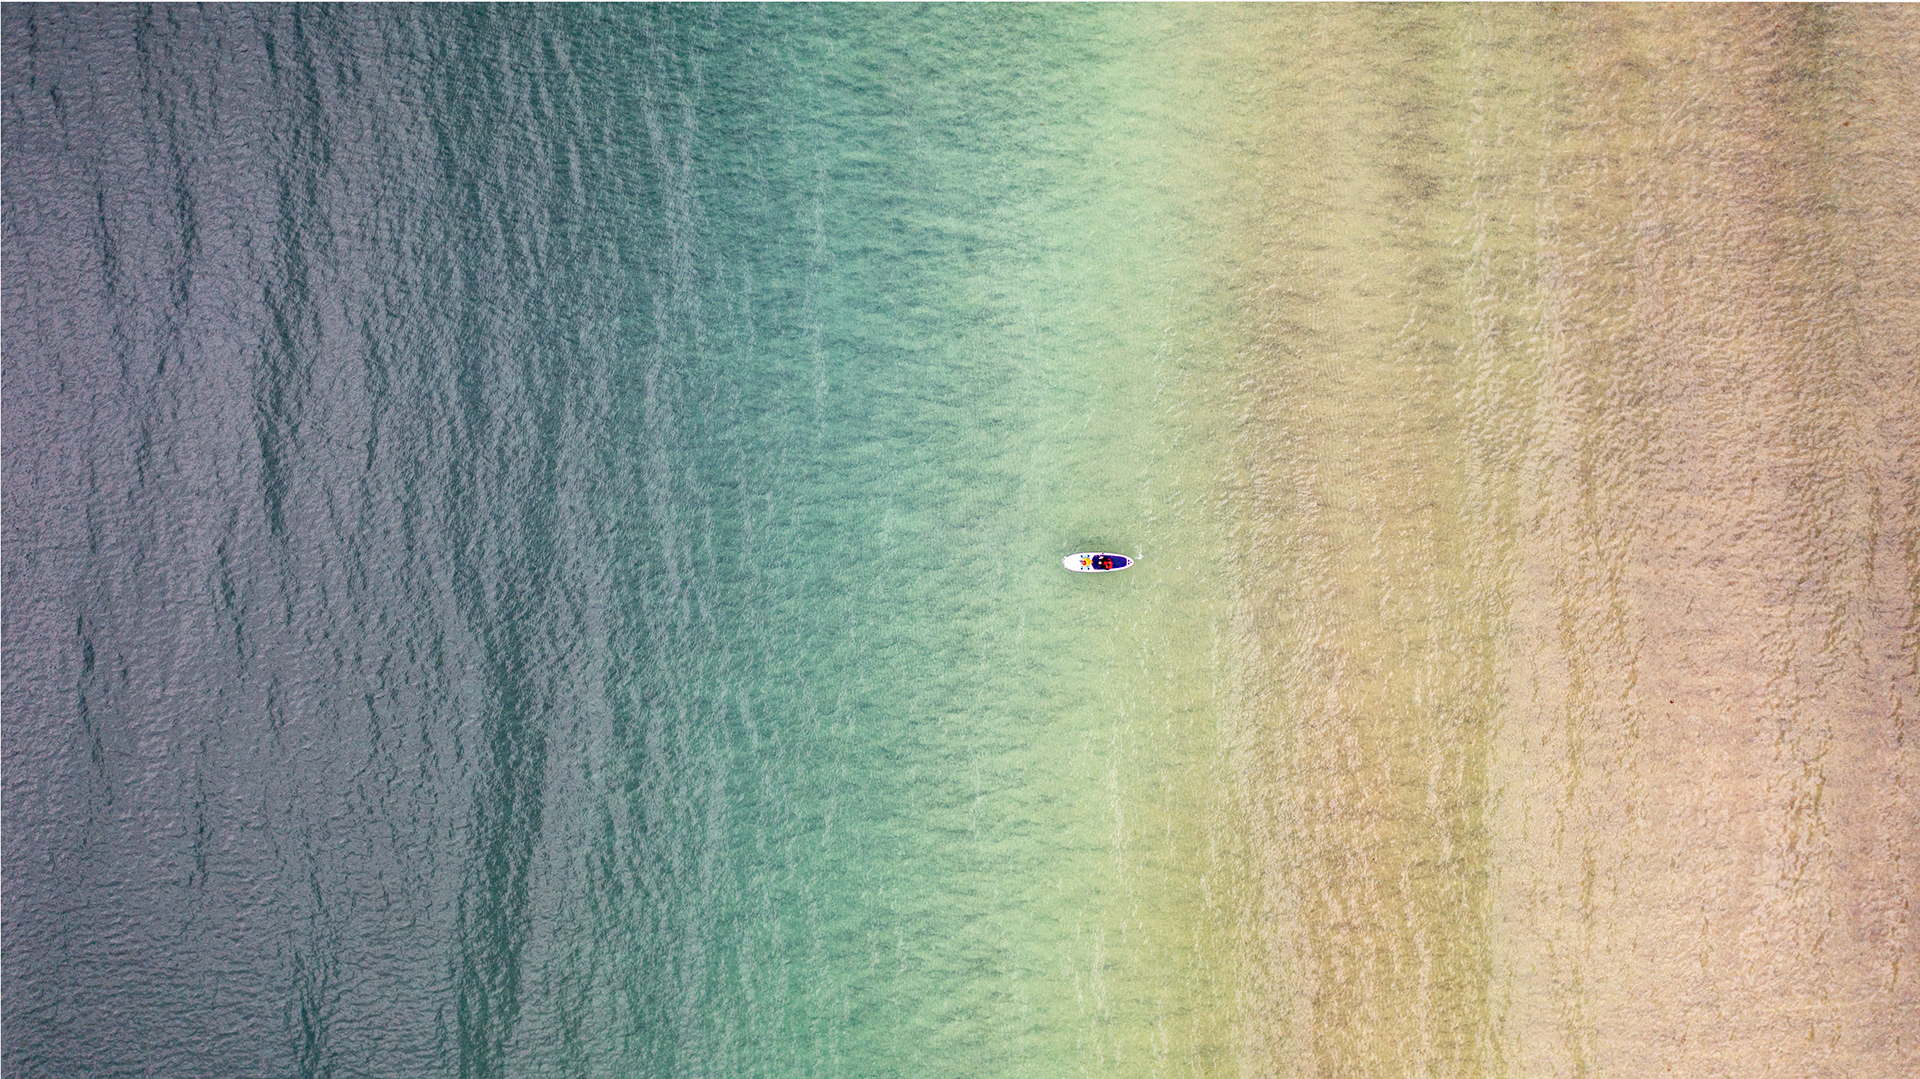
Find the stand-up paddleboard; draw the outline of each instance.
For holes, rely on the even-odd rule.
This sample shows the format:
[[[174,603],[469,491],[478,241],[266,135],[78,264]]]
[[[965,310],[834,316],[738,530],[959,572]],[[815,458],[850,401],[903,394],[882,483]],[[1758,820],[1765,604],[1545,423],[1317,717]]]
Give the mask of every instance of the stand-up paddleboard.
[[[1063,560],[1063,565],[1071,571],[1092,573],[1113,572],[1128,568],[1133,565],[1134,560],[1124,555],[1105,552],[1087,552],[1066,556]]]

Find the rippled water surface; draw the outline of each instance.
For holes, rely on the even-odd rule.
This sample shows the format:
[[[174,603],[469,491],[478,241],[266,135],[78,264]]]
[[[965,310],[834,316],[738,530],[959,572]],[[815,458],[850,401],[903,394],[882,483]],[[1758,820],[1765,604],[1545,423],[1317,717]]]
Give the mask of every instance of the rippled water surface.
[[[1920,879],[1920,390],[1920,22],[1900,8],[7,8],[4,13],[4,1069],[8,1075],[1211,1076],[1907,1076],[1920,1066]],[[1059,557],[1093,547],[1139,558],[1124,575],[1067,575]]]

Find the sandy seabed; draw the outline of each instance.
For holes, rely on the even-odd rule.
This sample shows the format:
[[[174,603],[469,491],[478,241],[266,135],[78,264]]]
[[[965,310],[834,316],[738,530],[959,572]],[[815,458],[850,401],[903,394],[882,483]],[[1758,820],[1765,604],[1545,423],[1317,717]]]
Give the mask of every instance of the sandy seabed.
[[[1238,39],[1245,130],[1219,184],[1248,243],[1232,268],[1246,337],[1238,414],[1242,671],[1235,756],[1259,879],[1249,890],[1243,1058],[1251,1075],[1907,1076],[1920,1067],[1920,959],[1911,910],[1920,889],[1916,656],[1920,654],[1920,221],[1920,18],[1906,8],[1605,8],[1318,11]]]

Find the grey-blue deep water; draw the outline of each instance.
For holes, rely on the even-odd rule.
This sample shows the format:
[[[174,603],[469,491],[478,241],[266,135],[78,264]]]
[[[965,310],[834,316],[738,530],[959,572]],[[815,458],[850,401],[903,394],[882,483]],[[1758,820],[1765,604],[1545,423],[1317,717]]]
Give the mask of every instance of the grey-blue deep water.
[[[1910,1076],[1920,1065],[1920,737],[1920,378],[1920,19],[1897,7],[5,6],[0,124],[4,637],[0,1071],[9,1076],[801,1077],[1318,1076]],[[1059,559],[1080,549],[1126,552],[1129,574],[1076,576]]]

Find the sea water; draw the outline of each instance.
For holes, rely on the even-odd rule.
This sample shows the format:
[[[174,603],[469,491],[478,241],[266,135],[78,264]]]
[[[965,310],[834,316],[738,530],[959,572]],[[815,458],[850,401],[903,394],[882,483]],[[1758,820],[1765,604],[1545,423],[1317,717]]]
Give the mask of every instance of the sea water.
[[[1136,8],[8,8],[5,12],[5,1060],[7,1074],[808,1076],[1905,1074],[1915,1059],[1915,690],[1914,126],[1914,23],[1898,12]],[[1059,557],[1094,548],[1138,558],[1124,574],[1068,575]]]
[[[1149,184],[1160,161],[1150,94],[1120,90],[1139,32],[1086,11],[11,9],[8,14],[9,174],[9,1060],[26,1074],[1046,1075],[1192,1068],[1220,1052],[1227,987],[1204,909],[1220,783],[1207,781],[1223,610],[1209,486],[1217,444],[1190,391],[1225,361],[1200,332],[1180,226]],[[1059,556],[1088,546],[1128,551],[1144,569],[1097,580],[1062,573]]]

